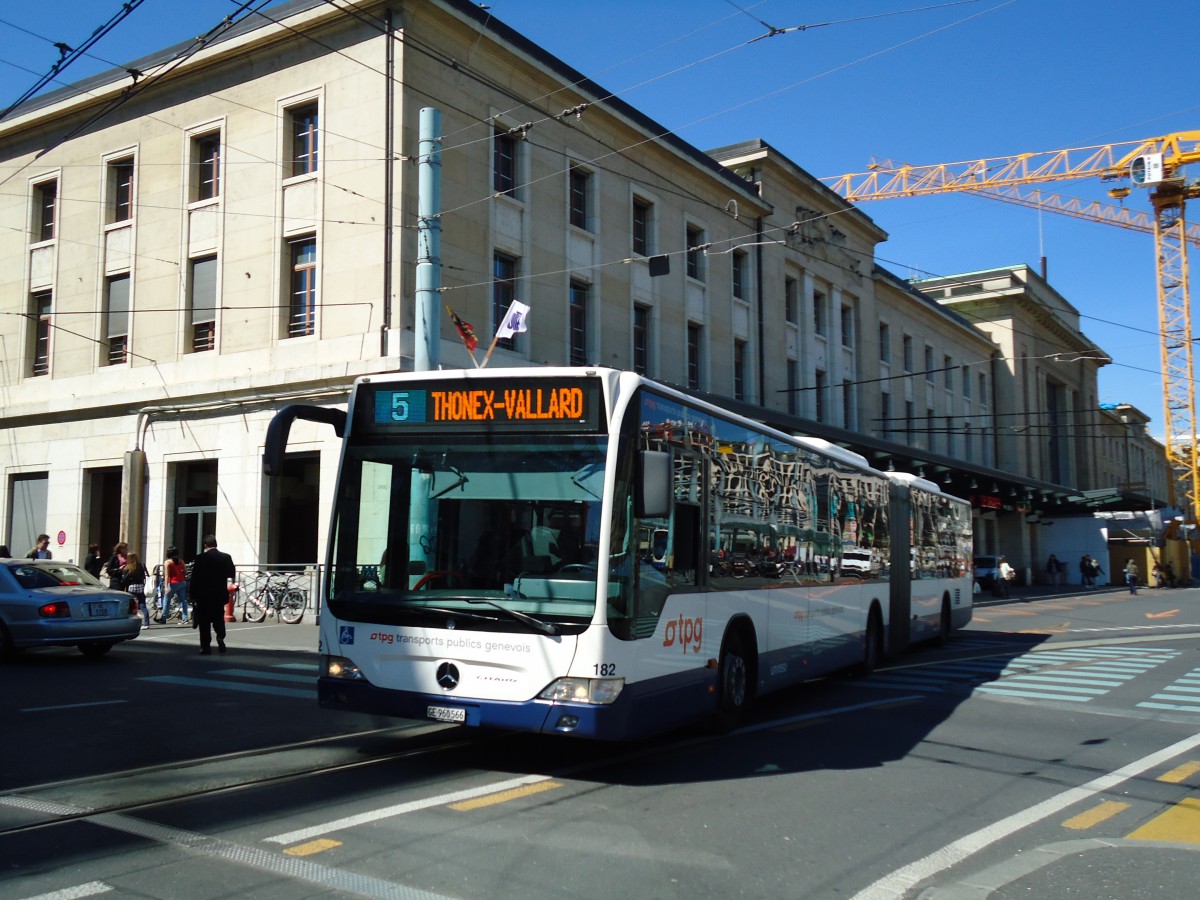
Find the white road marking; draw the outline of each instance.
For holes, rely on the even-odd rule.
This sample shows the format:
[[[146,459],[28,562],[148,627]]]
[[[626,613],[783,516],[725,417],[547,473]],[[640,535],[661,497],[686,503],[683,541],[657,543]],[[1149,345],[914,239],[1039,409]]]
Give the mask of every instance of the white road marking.
[[[929,855],[883,877],[856,894],[851,900],[893,900],[904,896],[909,889],[921,882],[960,863],[990,845],[1075,804],[1114,787],[1200,745],[1200,732],[1076,788],[1070,789],[955,841]]]

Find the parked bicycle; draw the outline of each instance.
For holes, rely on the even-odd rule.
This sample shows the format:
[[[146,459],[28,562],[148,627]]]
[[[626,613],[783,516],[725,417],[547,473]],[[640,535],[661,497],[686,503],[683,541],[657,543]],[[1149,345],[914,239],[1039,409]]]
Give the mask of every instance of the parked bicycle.
[[[261,623],[270,615],[287,624],[297,624],[302,620],[308,599],[307,589],[297,586],[297,581],[304,576],[301,572],[275,573],[260,573],[253,577],[253,584],[246,584],[244,578],[239,590],[246,596],[243,607],[243,622]]]

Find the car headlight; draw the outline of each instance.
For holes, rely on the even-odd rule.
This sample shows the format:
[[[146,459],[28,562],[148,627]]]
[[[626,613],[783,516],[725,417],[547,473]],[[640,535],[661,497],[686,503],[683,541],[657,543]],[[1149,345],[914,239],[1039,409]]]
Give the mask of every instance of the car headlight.
[[[607,705],[613,703],[618,697],[624,686],[624,678],[568,678],[557,679],[539,694],[539,699],[568,703],[581,703],[595,705]]]
[[[350,659],[338,656],[324,656],[322,670],[324,675],[331,678],[346,680],[365,680],[365,677],[357,665]]]

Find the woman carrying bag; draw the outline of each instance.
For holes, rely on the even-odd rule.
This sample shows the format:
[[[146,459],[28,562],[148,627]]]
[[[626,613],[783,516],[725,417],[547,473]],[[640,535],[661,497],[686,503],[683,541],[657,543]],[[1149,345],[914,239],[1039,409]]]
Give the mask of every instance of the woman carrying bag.
[[[121,572],[121,587],[128,593],[136,597],[143,619],[143,627],[150,628],[150,614],[145,595],[145,585],[149,574],[146,568],[141,562],[137,554],[133,552],[129,552],[126,557],[126,561],[119,571]]]

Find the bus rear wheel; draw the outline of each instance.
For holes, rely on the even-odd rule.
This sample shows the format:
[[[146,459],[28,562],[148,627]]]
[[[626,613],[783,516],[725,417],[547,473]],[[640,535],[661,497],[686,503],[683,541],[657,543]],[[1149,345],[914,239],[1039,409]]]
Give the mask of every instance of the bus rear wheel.
[[[728,732],[739,724],[750,702],[750,671],[743,638],[738,633],[727,635],[720,658],[718,669],[718,700],[715,723],[718,732]]]
[[[951,612],[949,598],[944,598],[942,604],[938,624],[938,630],[934,641],[937,646],[944,646],[950,638],[952,630]]]
[[[863,656],[862,660],[856,668],[856,673],[860,675],[870,675],[877,667],[882,657],[882,643],[883,633],[880,615],[876,609],[872,609],[869,615],[864,640]]]

